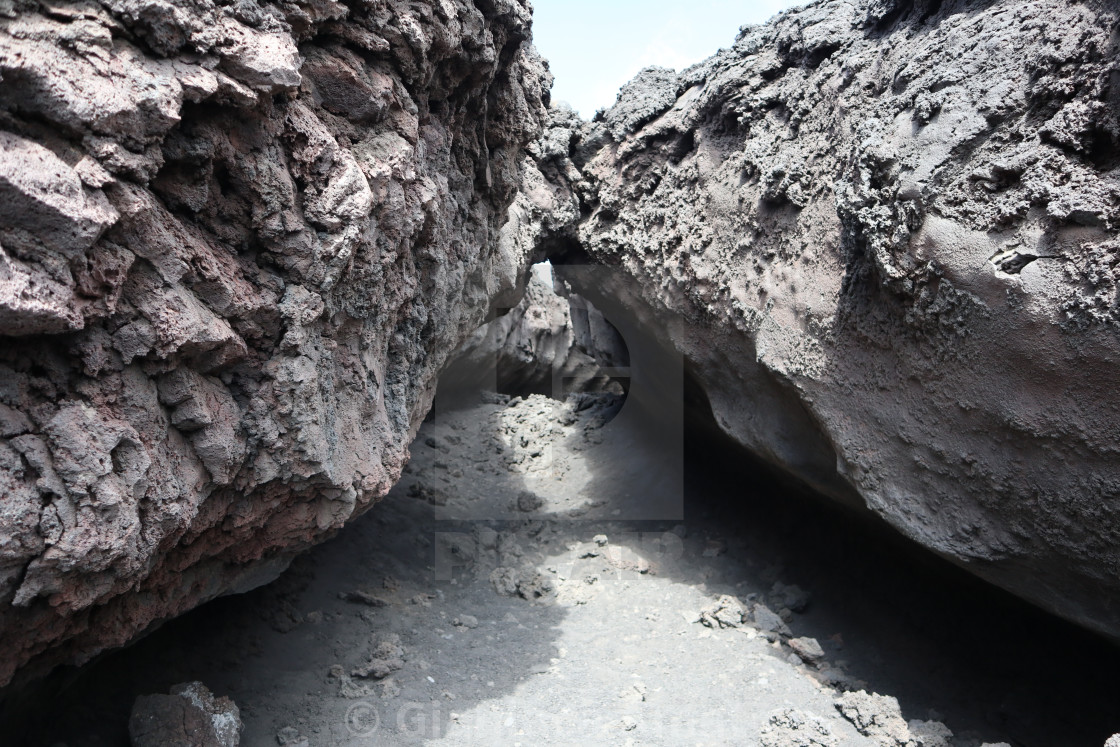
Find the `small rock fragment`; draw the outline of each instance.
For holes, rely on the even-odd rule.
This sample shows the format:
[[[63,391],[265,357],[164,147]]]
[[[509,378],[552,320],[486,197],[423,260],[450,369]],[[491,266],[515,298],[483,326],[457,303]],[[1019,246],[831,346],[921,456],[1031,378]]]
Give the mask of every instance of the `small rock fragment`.
[[[788,708],[771,715],[768,724],[759,735],[759,743],[761,747],[837,747],[838,741],[827,722],[816,716],[796,709]]]
[[[452,620],[453,625],[470,629],[474,629],[478,627],[479,623],[478,619],[476,617],[469,615],[460,615]]]
[[[544,505],[544,501],[537,495],[529,491],[522,491],[518,496],[516,505],[518,510],[522,512],[529,513],[537,511]]]
[[[404,667],[404,650],[400,643],[399,635],[388,635],[373,650],[370,660],[366,665],[357,668],[351,673],[355,677],[374,679],[382,679]]]
[[[918,743],[911,740],[911,735],[907,722],[902,718],[901,709],[897,700],[890,696],[883,696],[862,691],[845,693],[835,700],[835,704],[840,713],[856,727],[857,731],[873,740],[881,747],[918,747]]]
[[[379,608],[389,606],[389,602],[382,598],[365,591],[357,590],[359,591],[345,592],[339,594],[339,598],[348,602],[366,605],[372,607]]]
[[[798,656],[804,661],[808,663],[816,663],[824,658],[825,653],[817,640],[810,637],[804,637],[800,638],[795,638],[789,641],[789,645]]]
[[[369,685],[356,683],[349,674],[347,674],[341,665],[335,665],[330,668],[329,676],[339,681],[339,697],[350,699],[359,699],[369,697],[374,694],[373,688]]]
[[[276,738],[277,743],[283,747],[310,747],[309,740],[305,737],[294,727],[289,726],[283,728],[277,733]]]
[[[738,599],[733,596],[725,595],[720,597],[714,605],[701,612],[700,622],[711,628],[737,628],[742,624],[745,614],[744,609]]]
[[[514,569],[506,567],[498,567],[491,572],[490,577],[490,581],[495,591],[501,596],[514,596],[517,592],[517,573]]]
[[[529,601],[534,601],[551,595],[555,589],[553,582],[547,575],[534,570],[527,570],[520,573],[514,569],[507,567],[499,567],[490,573],[490,581],[495,591],[501,596],[519,596]]]
[[[953,732],[943,723],[933,720],[928,721],[916,720],[910,720],[908,724],[913,743],[925,747],[951,747]]]
[[[752,614],[753,621],[762,632],[775,633],[785,636],[791,635],[791,631],[779,615],[765,605],[757,602],[753,607]]]

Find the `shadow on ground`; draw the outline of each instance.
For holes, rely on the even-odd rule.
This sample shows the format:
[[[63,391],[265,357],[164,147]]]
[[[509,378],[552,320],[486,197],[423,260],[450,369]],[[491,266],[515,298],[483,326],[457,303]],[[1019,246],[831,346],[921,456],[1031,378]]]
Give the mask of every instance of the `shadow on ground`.
[[[813,595],[805,612],[787,615],[794,635],[815,637],[849,685],[898,697],[906,719],[941,719],[953,729],[961,746],[1004,741],[1023,746],[1099,747],[1120,725],[1120,650],[997,591],[863,519],[816,500],[797,486],[777,478],[716,436],[702,416],[687,431],[681,479],[672,457],[647,444],[652,422],[609,420],[616,408],[603,398],[578,411],[535,398],[510,404],[494,399],[469,411],[441,412],[420,432],[409,471],[387,499],[328,543],[297,559],[284,577],[264,589],[211,603],[85,668],[60,672],[23,700],[35,705],[5,716],[4,744],[87,746],[127,744],[127,719],[134,697],[196,679],[241,705],[245,745],[272,745],[281,729],[292,726],[313,745],[420,744],[752,744],[775,709],[793,706],[828,721],[839,744],[868,744],[831,707],[833,692],[817,683],[816,668],[790,662],[788,647],[744,630],[710,630],[696,623],[701,607],[722,594],[769,601],[774,583],[798,584]],[[402,666],[379,681],[349,676],[387,639],[403,648]],[[659,485],[681,491],[683,518],[672,516],[671,500],[653,520],[638,520],[643,499]],[[364,603],[341,598],[360,590]]]

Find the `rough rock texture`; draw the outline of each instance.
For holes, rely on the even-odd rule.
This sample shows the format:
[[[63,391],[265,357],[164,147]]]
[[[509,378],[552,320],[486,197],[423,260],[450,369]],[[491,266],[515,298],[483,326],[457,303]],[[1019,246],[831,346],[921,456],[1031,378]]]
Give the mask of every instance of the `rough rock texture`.
[[[216,698],[200,681],[173,686],[169,695],[156,695],[140,696],[134,705],[129,722],[129,734],[132,747],[239,747],[242,728],[242,723],[237,705],[227,697]]]
[[[148,626],[228,591],[248,588],[274,576],[293,553],[322,539],[383,496],[399,476],[412,435],[430,405],[435,376],[451,351],[499,307],[516,306],[532,246],[525,231],[552,209],[544,179],[524,153],[547,117],[548,73],[529,44],[530,9],[526,0],[215,1],[211,0],[105,0],[94,2],[4,0],[0,2],[0,562],[0,683],[124,643]],[[536,173],[541,194],[516,196]]]
[[[842,715],[853,724],[860,733],[872,739],[881,747],[949,747],[953,733],[943,724],[936,721],[912,720],[908,723],[902,716],[897,698],[861,691],[843,693],[834,703]]]
[[[575,287],[590,299],[621,298],[652,332],[683,353],[723,429],[745,447],[836,499],[871,510],[915,541],[1060,615],[1120,638],[1120,336],[1120,177],[1120,7],[1104,0],[825,0],[742,31],[733,47],[680,74],[651,70],[623,89],[613,110],[583,129],[555,122],[547,138],[554,177],[580,197],[584,217],[541,239],[558,261],[589,260],[616,267],[630,280],[625,286]],[[557,139],[567,138],[568,158],[555,155]]]
[[[617,371],[623,377],[629,364],[628,351],[618,332],[593,305],[558,281],[555,287],[551,269],[543,267],[532,274],[524,297],[517,307],[480,329],[464,343],[440,380],[440,396],[455,396],[455,389],[475,395],[479,389],[521,394],[540,393],[562,399],[572,392],[581,391],[623,393],[623,387],[610,376]]]

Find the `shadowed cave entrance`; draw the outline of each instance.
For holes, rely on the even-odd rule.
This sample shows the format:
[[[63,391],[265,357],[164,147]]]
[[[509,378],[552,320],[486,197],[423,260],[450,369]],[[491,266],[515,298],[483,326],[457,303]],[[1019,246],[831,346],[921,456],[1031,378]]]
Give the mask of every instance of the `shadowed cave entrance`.
[[[135,697],[195,679],[240,704],[245,727],[242,745],[278,744],[295,734],[310,745],[515,744],[780,744],[804,731],[789,723],[821,727],[820,744],[870,744],[834,704],[843,692],[863,690],[896,697],[904,720],[943,722],[954,734],[950,745],[1061,745],[1097,747],[1117,728],[1120,652],[1108,643],[1040,612],[912,546],[881,525],[825,501],[744,453],[720,434],[702,390],[682,364],[678,415],[665,406],[665,371],[644,382],[638,364],[661,342],[630,318],[612,325],[627,344],[625,356],[594,361],[602,377],[583,371],[559,379],[590,382],[583,391],[539,392],[544,383],[513,364],[499,391],[474,389],[452,366],[432,414],[413,446],[413,460],[390,497],[331,541],[298,558],[278,581],[254,592],[215,601],[81,670],[60,671],[21,701],[9,702],[0,729],[2,744],[126,745],[129,712]],[[386,646],[401,654],[382,677],[359,675]],[[755,619],[728,626],[726,596],[753,610]],[[817,640],[821,656],[794,648],[792,640]],[[762,621],[756,604],[773,612],[777,620]],[[655,437],[676,427],[680,442]]]

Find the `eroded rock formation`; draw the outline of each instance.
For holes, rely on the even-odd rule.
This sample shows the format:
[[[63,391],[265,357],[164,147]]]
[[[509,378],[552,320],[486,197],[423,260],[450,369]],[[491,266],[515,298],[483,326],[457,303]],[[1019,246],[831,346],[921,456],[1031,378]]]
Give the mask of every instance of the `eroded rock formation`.
[[[683,353],[723,429],[741,444],[826,494],[875,513],[921,544],[1064,616],[1120,638],[1120,427],[1117,289],[1120,217],[1120,9],[1110,0],[826,0],[742,32],[732,48],[687,71],[647,70],[623,90],[616,105],[591,124],[547,104],[548,74],[528,44],[530,14],[526,0],[213,1],[207,0],[0,1],[0,684],[125,643],[154,622],[273,577],[292,554],[326,537],[374,503],[399,477],[415,427],[431,405],[434,379],[452,351],[499,308],[516,308],[532,259],[591,260],[620,272],[570,276],[579,293],[605,308],[628,308],[655,338]]]
[[[576,288],[590,298],[621,298],[648,327],[684,354],[721,427],[740,444],[827,494],[880,516],[914,541],[1071,620],[1120,638],[1120,336],[1120,173],[1120,7],[1106,0],[825,0],[741,32],[733,47],[682,73],[649,69],[622,90],[616,105],[585,127],[554,121],[540,157],[556,180],[580,196],[584,218],[544,235],[541,243],[559,254],[613,266],[632,282]]]
[[[524,229],[551,207],[544,194],[520,199],[509,229],[501,231],[527,168],[526,147],[540,136],[551,79],[530,45],[530,9],[524,0],[214,2],[210,0],[105,0],[101,2],[2,0],[0,4],[0,650],[0,685],[60,662],[77,663],[207,599],[273,578],[293,553],[324,538],[383,496],[399,476],[414,431],[430,406],[435,377],[450,352],[500,306],[516,306],[530,259]]]
[[[497,391],[516,394],[537,393],[562,399],[572,392],[610,392],[621,395],[625,390],[619,380],[627,375],[630,355],[619,333],[590,302],[569,290],[564,281],[554,278],[551,267],[539,265],[531,275],[524,297],[517,306],[480,329],[462,345],[440,379],[440,398],[454,401],[462,397],[474,405],[479,391]]]

